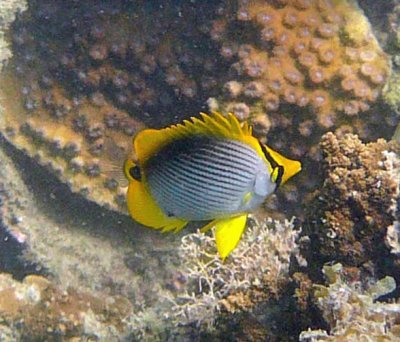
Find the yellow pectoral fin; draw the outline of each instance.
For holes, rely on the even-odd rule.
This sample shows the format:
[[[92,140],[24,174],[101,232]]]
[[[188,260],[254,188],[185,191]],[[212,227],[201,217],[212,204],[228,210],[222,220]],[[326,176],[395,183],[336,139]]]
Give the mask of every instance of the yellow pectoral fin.
[[[128,210],[133,219],[146,226],[158,229],[163,229],[164,232],[175,230],[176,232],[182,229],[188,222],[183,220],[165,215],[153,198],[142,182],[133,179],[128,185],[127,200]]]
[[[237,245],[241,237],[246,225],[247,218],[247,214],[223,220],[214,221],[216,226],[215,235],[217,247],[218,252],[222,259],[225,259],[233,250]]]

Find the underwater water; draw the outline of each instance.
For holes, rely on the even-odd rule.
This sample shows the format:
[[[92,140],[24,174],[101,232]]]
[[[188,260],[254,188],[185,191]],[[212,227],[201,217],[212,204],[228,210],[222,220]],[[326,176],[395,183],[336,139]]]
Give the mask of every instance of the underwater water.
[[[224,0],[212,1],[182,0],[152,1],[0,0],[0,263],[0,341],[400,341],[400,73],[400,4],[398,0]],[[259,171],[257,162],[262,161],[262,176],[245,193],[236,212],[233,182]],[[198,135],[229,140],[232,151],[222,145],[203,156]],[[151,165],[161,176],[148,186],[145,165]],[[170,180],[180,176],[199,188],[179,187]],[[193,159],[205,161],[199,169],[187,169]],[[300,173],[296,168],[280,155],[302,163]],[[199,231],[209,220],[215,220],[206,233]],[[202,211],[206,221],[190,221]],[[188,160],[177,167],[183,149]],[[191,119],[179,128],[161,130]]]

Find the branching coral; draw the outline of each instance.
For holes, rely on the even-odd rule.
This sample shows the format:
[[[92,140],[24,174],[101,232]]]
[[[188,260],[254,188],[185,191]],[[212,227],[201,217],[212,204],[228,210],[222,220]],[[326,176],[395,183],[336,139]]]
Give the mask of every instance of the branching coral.
[[[318,267],[323,263],[332,260],[340,261],[346,267],[364,267],[371,272],[383,272],[387,274],[396,274],[394,266],[389,266],[391,259],[394,263],[394,255],[390,256],[390,250],[387,246],[389,227],[395,227],[396,215],[398,215],[400,162],[396,154],[399,150],[399,146],[394,142],[388,143],[382,139],[374,143],[364,144],[355,136],[350,134],[340,138],[329,132],[322,139],[321,146],[324,159],[322,163],[325,182],[320,190],[314,194],[314,198],[309,205],[309,210],[306,221],[303,226],[305,234],[309,236],[311,243],[308,255],[309,261]]]
[[[237,248],[227,260],[222,261],[216,251],[214,238],[200,233],[186,235],[182,240],[180,251],[181,256],[185,263],[184,268],[188,278],[188,291],[174,299],[173,318],[178,324],[196,324],[211,329],[220,312],[227,312],[231,313],[251,310],[256,304],[279,296],[284,287],[289,281],[289,269],[291,257],[295,257],[304,262],[300,255],[296,240],[300,232],[294,229],[293,221],[280,222],[269,219],[264,222],[257,222],[248,229]]]
[[[315,331],[304,331],[300,336],[300,341],[394,341],[398,339],[400,328],[400,304],[394,303],[386,303],[376,302],[377,298],[393,291],[396,286],[394,279],[388,276],[373,284],[369,285],[367,289],[361,289],[347,283],[342,278],[342,267],[339,263],[332,266],[325,266],[323,270],[328,282],[328,286],[316,285],[314,296],[325,320],[329,323],[330,330],[329,334],[323,330]]]

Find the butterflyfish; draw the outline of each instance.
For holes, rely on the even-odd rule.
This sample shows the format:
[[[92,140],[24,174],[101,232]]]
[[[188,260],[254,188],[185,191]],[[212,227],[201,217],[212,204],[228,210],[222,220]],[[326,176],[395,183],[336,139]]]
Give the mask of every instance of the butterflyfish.
[[[204,232],[214,226],[217,250],[221,258],[225,259],[237,245],[245,228],[248,214],[258,208],[269,195],[273,193],[290,178],[301,170],[300,162],[288,159],[261,142],[252,135],[252,128],[246,123],[241,124],[233,114],[223,115],[215,112],[210,115],[201,113],[199,118],[194,117],[179,124],[161,129],[147,129],[140,132],[134,137],[133,144],[136,160],[129,159],[125,161],[124,172],[129,182],[127,193],[127,202],[128,210],[133,219],[142,224],[165,232],[172,231],[178,232],[186,226],[189,221],[210,221],[200,230]]]

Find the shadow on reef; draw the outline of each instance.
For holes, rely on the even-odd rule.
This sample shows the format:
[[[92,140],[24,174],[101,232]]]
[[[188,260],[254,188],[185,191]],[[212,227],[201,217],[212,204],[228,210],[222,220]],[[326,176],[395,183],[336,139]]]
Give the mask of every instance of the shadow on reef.
[[[8,233],[6,229],[0,221],[0,273],[8,273],[12,274],[14,278],[18,280],[22,280],[25,276],[34,274],[41,275],[45,275],[46,273],[40,265],[33,263],[25,261],[21,258],[23,251],[23,247],[12,235]]]
[[[89,202],[80,194],[73,193],[69,190],[68,186],[58,181],[55,175],[50,172],[36,163],[22,152],[18,150],[1,138],[0,142],[7,154],[11,157],[25,182],[34,198],[35,203],[42,212],[56,221],[60,223],[67,223],[73,229],[80,227],[86,230],[90,230],[94,234],[101,234],[106,238],[112,239],[119,235],[123,234],[127,240],[134,241],[135,236],[132,236],[133,226],[135,226],[135,231],[136,237],[142,233],[151,232],[150,230],[144,229],[138,229],[131,219],[127,216],[110,211],[99,206],[93,202]],[[96,227],[103,226],[114,226],[116,225],[121,227],[117,230],[96,230]]]
[[[34,262],[27,261],[22,258],[24,246],[18,241],[18,237],[8,232],[2,220],[3,218],[2,208],[6,198],[8,195],[6,189],[0,178],[0,273],[11,273],[16,280],[21,280],[26,276],[32,274],[43,275],[47,274],[44,268],[40,265]],[[9,149],[14,149],[0,136],[0,147],[6,147],[6,144]],[[14,217],[14,221],[18,221],[18,217]]]

